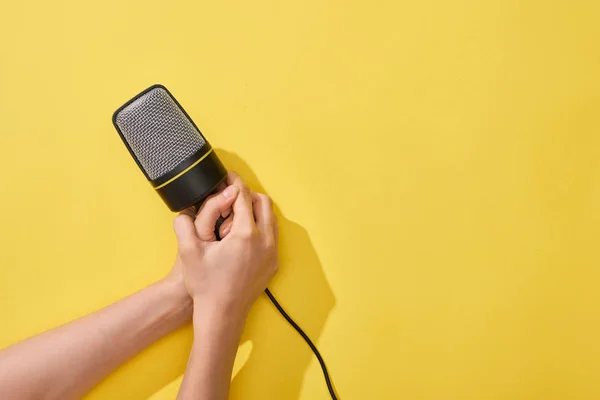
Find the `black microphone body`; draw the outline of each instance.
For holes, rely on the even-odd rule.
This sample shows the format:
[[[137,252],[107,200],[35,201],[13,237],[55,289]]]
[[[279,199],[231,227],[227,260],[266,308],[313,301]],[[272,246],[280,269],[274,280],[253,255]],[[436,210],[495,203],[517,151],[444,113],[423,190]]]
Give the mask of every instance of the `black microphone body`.
[[[183,162],[181,167],[177,168],[173,173],[172,181],[167,184],[151,181],[152,185],[171,211],[180,211],[191,206],[199,205],[206,197],[215,191],[220,184],[226,179],[227,171],[212,148],[208,144],[208,150],[204,152],[205,148],[202,149],[203,154],[196,153],[187,160]],[[176,170],[182,170],[178,174]]]

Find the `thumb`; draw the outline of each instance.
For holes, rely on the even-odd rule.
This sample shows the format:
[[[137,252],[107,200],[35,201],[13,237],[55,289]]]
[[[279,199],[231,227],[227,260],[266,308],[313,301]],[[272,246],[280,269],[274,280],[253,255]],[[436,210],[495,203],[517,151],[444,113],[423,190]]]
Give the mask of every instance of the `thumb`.
[[[221,192],[211,196],[204,202],[199,211],[195,221],[195,225],[198,236],[202,241],[216,241],[215,228],[219,217],[227,218],[231,212],[231,207],[238,195],[239,188],[237,186],[231,185]]]

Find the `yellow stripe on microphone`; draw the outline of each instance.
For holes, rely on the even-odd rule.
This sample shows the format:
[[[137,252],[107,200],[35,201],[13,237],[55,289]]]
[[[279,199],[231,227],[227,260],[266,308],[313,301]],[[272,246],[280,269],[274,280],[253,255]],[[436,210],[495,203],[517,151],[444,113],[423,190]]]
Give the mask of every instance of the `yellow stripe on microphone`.
[[[153,188],[157,190],[164,187],[177,179],[186,173],[197,165],[204,159],[213,152],[213,151],[212,147],[210,150],[199,159],[187,168],[175,176],[164,183]]]

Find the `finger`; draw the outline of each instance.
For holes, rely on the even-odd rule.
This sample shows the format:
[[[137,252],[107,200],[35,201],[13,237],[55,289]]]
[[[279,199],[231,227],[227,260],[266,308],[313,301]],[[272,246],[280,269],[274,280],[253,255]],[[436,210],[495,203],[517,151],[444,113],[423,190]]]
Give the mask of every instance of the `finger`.
[[[243,182],[241,178],[236,172],[232,171],[228,171],[227,178],[226,176],[226,181],[227,185],[232,185],[236,183]]]
[[[219,235],[221,239],[225,238],[229,233],[232,227],[233,223],[234,216],[233,211],[226,219],[225,218],[219,228]]]
[[[250,230],[255,227],[254,217],[252,211],[252,200],[249,188],[243,181],[239,175],[233,171],[229,171],[227,177],[227,183],[232,186],[235,186],[239,188],[239,193],[233,205],[233,212],[236,216],[233,220],[233,224],[231,229],[240,229],[245,228]]]
[[[252,200],[250,190],[237,173],[233,171],[229,171],[226,180],[229,185],[237,186],[240,190],[240,193],[233,206],[233,211],[235,215],[233,222],[232,228],[235,226],[250,228],[255,227],[254,217],[252,211]]]
[[[265,194],[257,193],[252,193],[253,201],[253,206],[254,216],[256,221],[256,225],[263,231],[273,233],[274,219],[275,219],[273,211],[273,203],[270,197]]]
[[[209,197],[203,204],[195,220],[195,225],[198,236],[202,241],[216,241],[215,228],[219,216],[226,217],[231,213],[231,207],[238,195],[239,189],[237,186],[228,186],[225,190]]]
[[[187,249],[195,247],[198,237],[196,234],[196,229],[194,225],[194,219],[190,216],[184,213],[182,213],[175,217],[173,225],[177,240],[179,249]]]
[[[241,184],[240,191],[236,200],[233,205],[233,210],[234,216],[232,230],[245,230],[249,232],[255,229],[256,226],[253,213],[253,209],[251,193],[249,189],[245,184]]]

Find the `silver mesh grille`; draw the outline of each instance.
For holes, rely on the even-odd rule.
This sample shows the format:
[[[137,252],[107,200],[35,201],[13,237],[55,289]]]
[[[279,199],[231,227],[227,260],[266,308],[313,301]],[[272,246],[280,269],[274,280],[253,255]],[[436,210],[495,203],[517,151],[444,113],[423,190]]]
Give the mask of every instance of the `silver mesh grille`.
[[[206,141],[170,96],[163,88],[157,87],[138,98],[118,113],[115,120],[123,136],[151,181],[174,169],[180,163],[203,147]]]

